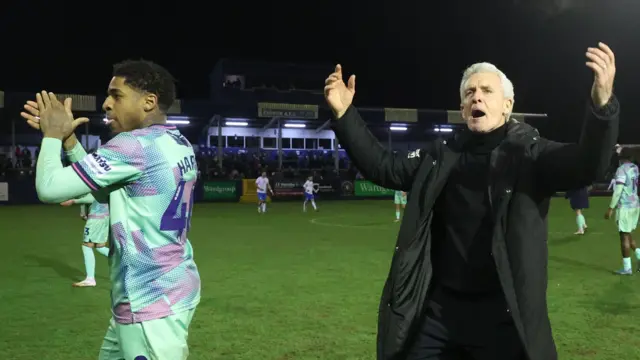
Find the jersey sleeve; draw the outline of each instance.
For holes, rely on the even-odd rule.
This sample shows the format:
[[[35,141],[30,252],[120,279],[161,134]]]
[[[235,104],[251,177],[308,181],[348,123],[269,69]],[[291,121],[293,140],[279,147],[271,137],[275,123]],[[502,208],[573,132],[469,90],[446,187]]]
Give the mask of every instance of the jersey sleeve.
[[[616,185],[613,192],[611,201],[609,207],[612,209],[616,208],[621,198],[624,186],[620,184],[616,184]]]
[[[104,145],[98,148],[96,152],[87,155],[81,160],[71,165],[74,171],[91,190],[95,191],[108,186],[115,185],[125,184],[139,179],[144,170],[145,165],[143,148],[137,139],[129,133],[120,133]]]
[[[39,198],[42,202],[49,203],[58,203],[90,193],[91,189],[80,178],[71,167],[63,167],[61,159],[62,145],[62,141],[54,138],[43,138],[36,168],[36,190]]]
[[[77,204],[85,204],[89,205],[95,202],[96,200],[92,194],[88,194],[84,196],[79,198],[74,199],[74,203]]]
[[[77,141],[76,145],[69,151],[65,151],[65,154],[68,160],[72,163],[78,162],[79,161],[87,155],[87,153],[79,141]]]
[[[616,184],[622,185],[626,184],[626,179],[627,177],[626,172],[625,172],[623,167],[619,167],[616,171],[614,178]]]

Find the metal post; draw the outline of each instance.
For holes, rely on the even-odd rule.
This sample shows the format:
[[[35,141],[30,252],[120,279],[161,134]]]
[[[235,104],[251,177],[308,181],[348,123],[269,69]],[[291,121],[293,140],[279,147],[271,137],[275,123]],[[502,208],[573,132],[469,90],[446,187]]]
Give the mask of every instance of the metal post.
[[[338,174],[339,171],[339,147],[338,140],[339,139],[335,138],[333,140],[333,147],[334,163],[335,169]]]
[[[222,133],[222,120],[221,116],[217,115],[216,114],[217,119],[218,141],[217,140],[218,148],[218,152],[217,150],[218,158],[218,165],[221,170],[223,166],[223,149],[225,145],[224,143],[224,139]]]
[[[282,130],[283,123],[282,125],[282,120],[278,118],[278,123],[277,144],[278,164],[278,169],[281,170],[282,168],[283,160],[282,139]]]

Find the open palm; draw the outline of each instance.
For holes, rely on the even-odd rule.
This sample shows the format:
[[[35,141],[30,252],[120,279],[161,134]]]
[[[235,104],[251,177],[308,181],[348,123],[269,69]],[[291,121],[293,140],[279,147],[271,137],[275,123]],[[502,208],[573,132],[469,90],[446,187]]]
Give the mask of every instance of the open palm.
[[[28,101],[24,106],[25,111],[20,113],[21,117],[23,117],[27,122],[29,126],[37,130],[41,130],[40,123],[40,110],[37,102],[33,101]],[[72,102],[70,97],[64,101],[65,110],[70,118],[73,118],[72,109]],[[81,117],[73,120],[72,125],[73,129],[74,129],[81,124],[89,122],[89,119],[85,117]]]
[[[347,85],[343,80],[342,68],[339,64],[335,66],[335,70],[325,81],[325,85],[324,92],[326,101],[337,118],[341,118],[352,103],[355,93],[355,75],[351,75],[348,80]]]

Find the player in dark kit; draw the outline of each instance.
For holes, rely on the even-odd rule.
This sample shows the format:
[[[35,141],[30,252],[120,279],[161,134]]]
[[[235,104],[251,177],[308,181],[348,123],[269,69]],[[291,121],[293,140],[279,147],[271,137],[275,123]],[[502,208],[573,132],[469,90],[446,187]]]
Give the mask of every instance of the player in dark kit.
[[[567,191],[564,198],[569,199],[571,208],[575,211],[576,215],[576,222],[578,229],[574,234],[577,235],[583,235],[587,227],[585,218],[583,214],[583,210],[589,208],[589,191],[588,187],[583,187],[583,188]]]

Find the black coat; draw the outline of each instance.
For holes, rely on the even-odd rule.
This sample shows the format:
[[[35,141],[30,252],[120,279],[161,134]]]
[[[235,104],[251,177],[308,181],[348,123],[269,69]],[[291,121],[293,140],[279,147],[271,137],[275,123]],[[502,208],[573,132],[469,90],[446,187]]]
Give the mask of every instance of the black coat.
[[[556,360],[557,355],[547,310],[547,217],[550,197],[556,192],[583,187],[591,184],[607,170],[612,150],[618,137],[619,105],[615,96],[605,107],[596,111],[589,105],[579,144],[564,144],[542,138],[536,129],[527,124],[511,120],[507,124],[507,137],[491,154],[488,192],[495,226],[492,244],[493,254],[506,300],[529,360]],[[352,105],[341,119],[333,121],[333,128],[341,145],[365,178],[383,187],[411,192],[399,233],[390,271],[381,298],[378,323],[377,360],[401,360],[424,316],[428,290],[432,276],[431,247],[432,208],[442,190],[467,138],[468,132],[464,131],[448,141],[438,140],[419,150],[402,154],[394,154],[382,146],[367,128],[356,109]]]

